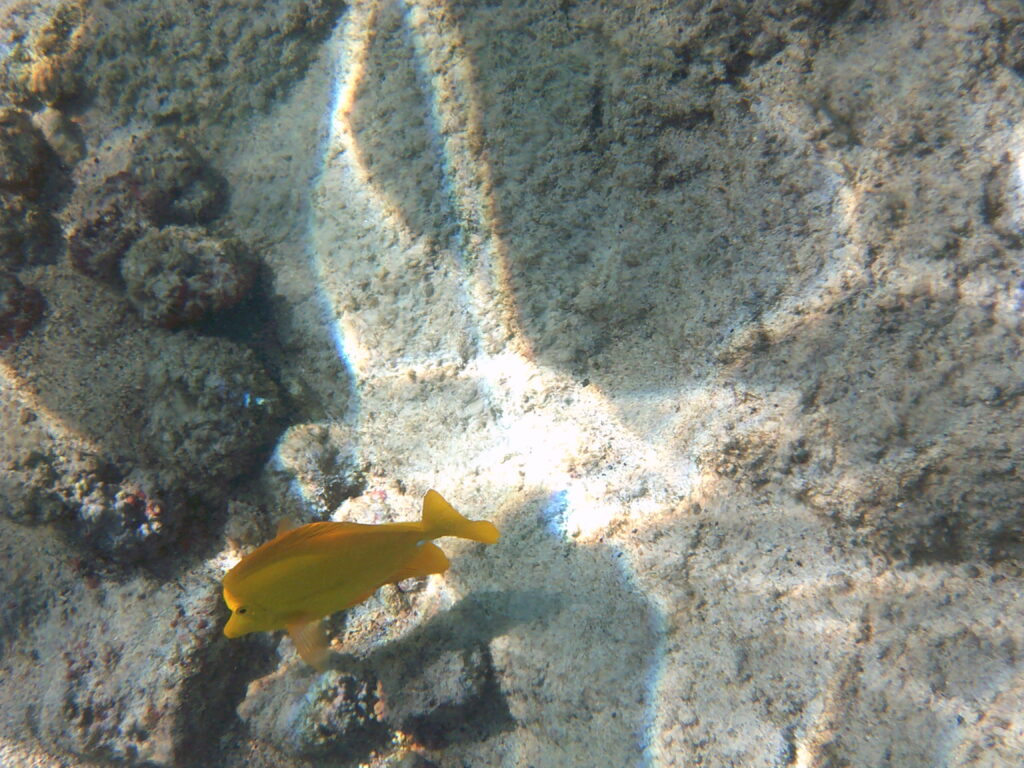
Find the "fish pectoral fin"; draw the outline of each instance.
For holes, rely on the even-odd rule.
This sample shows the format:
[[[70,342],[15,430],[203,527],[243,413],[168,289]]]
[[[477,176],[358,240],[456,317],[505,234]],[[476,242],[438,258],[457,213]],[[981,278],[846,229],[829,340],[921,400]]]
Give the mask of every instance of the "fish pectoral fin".
[[[319,671],[326,669],[329,654],[326,634],[320,620],[309,622],[302,622],[290,623],[286,625],[288,633],[292,640],[299,655],[305,662]]]
[[[442,550],[431,542],[425,542],[417,548],[417,552],[410,561],[405,564],[391,581],[395,583],[410,578],[423,578],[430,574],[444,572],[449,566],[449,560]]]

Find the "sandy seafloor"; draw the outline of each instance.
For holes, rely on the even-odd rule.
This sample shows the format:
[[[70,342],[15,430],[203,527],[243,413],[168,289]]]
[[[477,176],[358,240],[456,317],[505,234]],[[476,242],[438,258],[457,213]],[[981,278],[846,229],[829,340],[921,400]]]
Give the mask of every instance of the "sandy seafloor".
[[[27,195],[59,225],[61,244],[0,265],[46,302],[42,316],[0,355],[0,766],[634,766],[987,766],[1024,765],[1024,399],[1024,6],[1014,0],[557,2],[211,0],[207,2],[126,1],[71,4],[0,2],[5,102],[34,115],[54,151],[4,197]],[[415,519],[427,488],[503,531],[497,546],[442,539],[453,565],[446,574],[389,588],[330,623],[338,660],[323,676],[303,665],[282,633],[226,641],[219,578],[243,553],[271,536],[278,517],[376,522]],[[102,280],[74,269],[63,248],[112,175],[150,173],[135,138],[156,131],[200,157],[228,197],[191,227],[209,237],[235,236],[251,254],[257,277],[240,303],[182,324],[154,321],[123,263]],[[196,191],[170,190],[171,205]]]

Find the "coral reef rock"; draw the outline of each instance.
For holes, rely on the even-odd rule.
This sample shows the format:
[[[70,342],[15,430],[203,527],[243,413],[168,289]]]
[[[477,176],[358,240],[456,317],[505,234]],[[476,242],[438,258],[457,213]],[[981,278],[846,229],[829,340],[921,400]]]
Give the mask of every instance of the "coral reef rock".
[[[162,352],[149,363],[146,373],[146,389],[150,398],[141,428],[146,459],[151,466],[171,466],[193,477],[231,479],[249,470],[276,435],[281,407],[277,389],[250,350],[222,339],[173,335],[167,339]]]
[[[399,729],[414,735],[419,742],[431,748],[440,748],[460,738],[464,732],[471,733],[492,715],[498,698],[490,696],[493,679],[493,670],[490,655],[484,645],[466,649],[442,649],[427,653],[410,652],[404,660],[393,659],[386,674],[382,670],[383,689],[385,697],[385,720]]]
[[[154,131],[137,137],[129,169],[138,186],[139,200],[152,221],[159,225],[209,223],[222,212],[227,202],[227,185],[222,176],[206,162],[190,143],[162,131]]]
[[[74,166],[84,157],[85,151],[84,137],[80,127],[70,120],[64,112],[54,107],[48,107],[32,116],[34,123],[39,129],[49,145],[63,164],[68,167]]]
[[[247,119],[256,110],[266,109],[290,84],[306,71],[316,52],[347,4],[342,0],[302,0],[282,3],[277,0],[218,1],[198,8],[155,0],[136,0],[127,14],[119,3],[97,4],[85,62],[99,104],[117,119],[128,121],[143,113],[158,121],[207,122],[228,123],[239,118]]]
[[[44,301],[39,291],[32,287],[23,285],[14,274],[0,272],[0,350],[6,349],[28,332],[42,316],[44,308]]]
[[[12,100],[19,104],[37,102],[54,105],[75,101],[82,95],[83,75],[81,55],[83,42],[87,39],[85,3],[78,0],[59,2],[44,22],[28,31],[21,29],[18,17],[8,20],[17,41],[0,68],[0,85]],[[46,13],[45,3],[39,12]]]
[[[354,436],[343,425],[329,424],[304,424],[291,427],[281,436],[276,452],[277,463],[293,477],[304,499],[322,512],[332,512],[345,499],[358,495],[365,485],[364,469],[355,455]]]
[[[41,193],[46,181],[46,173],[50,151],[43,135],[33,123],[30,114],[23,110],[3,106],[0,110],[0,190],[10,191],[30,197],[36,197]]]
[[[191,737],[200,723],[205,728],[228,720],[231,699],[240,695],[244,684],[237,679],[237,662],[244,657],[244,648],[233,648],[236,663],[229,663],[226,640],[221,636],[216,618],[221,601],[218,593],[194,573],[187,576],[188,589],[174,581],[162,584],[140,575],[116,585],[87,578],[58,598],[61,608],[41,627],[36,642],[40,653],[49,663],[38,666],[38,697],[27,707],[42,740],[52,749],[95,760],[115,761],[122,765],[177,766],[197,760],[210,745],[199,744]]]
[[[184,502],[174,490],[160,490],[165,484],[145,478],[133,478],[116,483],[97,483],[91,487],[87,486],[80,502],[77,515],[85,542],[102,554],[117,562],[128,563],[149,559],[165,550],[172,538],[184,507]]]
[[[0,193],[0,269],[8,268],[12,269],[53,262],[62,242],[62,234],[58,223],[51,214],[20,195],[9,193]]]
[[[119,278],[121,259],[135,240],[144,232],[148,225],[139,203],[136,183],[128,173],[121,172],[104,179],[96,189],[86,185],[75,190],[74,201],[78,212],[68,236],[67,251],[70,264],[78,271],[91,277],[111,281]]]
[[[252,683],[243,702],[239,705],[238,714],[254,733],[287,753],[310,756],[330,756],[337,759],[356,760],[387,744],[389,732],[379,719],[380,706],[376,680],[368,676],[350,674],[332,670],[311,679],[305,670],[292,667]]]
[[[246,295],[253,283],[255,275],[255,263],[245,248],[237,239],[212,237],[196,227],[169,226],[163,229],[150,231],[136,241],[126,253],[121,264],[121,274],[127,289],[128,298],[146,321],[164,327],[173,328],[196,322],[208,314],[234,305]]]

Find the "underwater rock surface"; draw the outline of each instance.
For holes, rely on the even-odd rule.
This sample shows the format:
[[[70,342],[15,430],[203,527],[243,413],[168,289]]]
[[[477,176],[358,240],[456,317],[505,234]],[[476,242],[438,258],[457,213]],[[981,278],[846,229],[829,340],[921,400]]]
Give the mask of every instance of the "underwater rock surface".
[[[247,294],[255,278],[255,264],[243,245],[236,239],[211,237],[202,230],[179,226],[170,226],[148,233],[135,241],[125,254],[121,264],[121,273],[129,299],[146,321],[163,327],[174,328],[199,321],[209,314],[235,305]]]
[[[0,111],[0,334],[0,667],[0,764],[292,768],[433,766],[982,766],[1024,764],[1023,618],[1024,314],[1024,10],[1008,0],[627,3],[257,0],[187,4],[107,1],[0,4]],[[493,547],[445,538],[446,573],[387,586],[325,625],[334,653],[326,672],[306,668],[280,633],[224,639],[219,578],[286,518],[374,523],[415,520],[428,487],[503,532]]]
[[[33,198],[39,195],[45,182],[46,170],[49,158],[49,148],[41,133],[32,122],[29,113],[16,108],[4,107],[0,109],[0,189]]]
[[[132,156],[128,171],[135,184],[137,197],[150,218],[156,225],[209,223],[220,214],[226,203],[227,192],[225,182],[191,145],[165,132],[153,132],[134,138]]]
[[[184,474],[197,473],[202,476],[230,479],[251,468],[255,455],[266,446],[276,431],[280,403],[277,389],[249,350],[222,339],[175,335],[167,338],[160,355],[149,362],[144,380],[149,399],[140,430],[144,454],[154,466],[175,467]]]
[[[99,185],[83,184],[76,191],[76,199],[72,201],[72,208],[76,207],[68,237],[67,251],[70,264],[76,270],[88,276],[112,282],[119,276],[121,260],[131,245],[149,227],[139,203],[134,180],[127,172],[122,171],[104,179]]]
[[[379,700],[374,680],[330,670],[315,680],[292,670],[290,674],[262,679],[253,683],[239,709],[239,716],[252,731],[287,754],[330,757],[345,761],[365,759],[372,751],[387,745],[388,733],[378,717]],[[290,706],[281,707],[283,701],[291,702]]]
[[[45,305],[41,295],[34,287],[24,285],[14,274],[0,272],[0,350],[7,348],[16,342],[29,331],[42,316]]]
[[[14,194],[0,193],[0,269],[19,269],[25,266],[44,264],[54,261],[62,241],[60,227],[50,213],[23,197]]]

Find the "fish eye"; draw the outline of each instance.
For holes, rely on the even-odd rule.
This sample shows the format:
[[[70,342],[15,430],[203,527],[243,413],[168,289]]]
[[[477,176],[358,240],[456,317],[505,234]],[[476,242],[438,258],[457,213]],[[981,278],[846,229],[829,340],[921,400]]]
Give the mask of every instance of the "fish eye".
[[[244,614],[248,611],[246,607],[241,607],[236,610],[236,613],[240,614]]]

